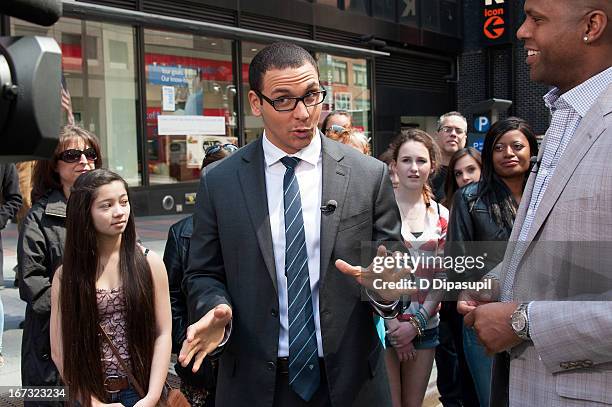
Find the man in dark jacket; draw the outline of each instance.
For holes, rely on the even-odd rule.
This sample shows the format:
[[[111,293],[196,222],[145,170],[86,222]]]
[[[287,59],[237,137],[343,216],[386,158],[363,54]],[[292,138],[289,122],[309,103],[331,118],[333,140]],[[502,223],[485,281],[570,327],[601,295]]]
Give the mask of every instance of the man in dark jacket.
[[[172,315],[172,352],[178,354],[186,337],[186,331],[189,324],[186,297],[181,288],[184,272],[187,267],[188,254],[193,227],[193,214],[172,225],[169,231],[163,258],[168,274]],[[196,374],[191,372],[191,366],[184,368],[179,363],[175,364],[175,371],[181,379],[181,389],[189,400],[193,407],[208,406],[215,406],[215,390],[217,371],[217,361],[207,360]],[[231,154],[237,147],[232,144],[219,145],[210,146],[206,150],[202,168]]]
[[[19,188],[19,182],[15,165],[13,164],[0,164],[0,181],[1,179],[0,191],[2,198],[0,202],[0,230],[4,229],[9,220],[13,219],[16,214],[22,206],[22,197]],[[0,285],[4,285],[3,266],[3,255],[1,235],[0,236]]]

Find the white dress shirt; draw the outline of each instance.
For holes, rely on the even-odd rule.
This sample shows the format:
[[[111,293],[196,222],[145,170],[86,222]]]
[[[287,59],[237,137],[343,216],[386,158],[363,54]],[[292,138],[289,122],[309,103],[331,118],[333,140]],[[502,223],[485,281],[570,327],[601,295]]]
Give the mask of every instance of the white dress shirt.
[[[321,206],[322,184],[322,160],[320,135],[317,133],[307,147],[294,154],[289,155],[302,159],[295,168],[295,173],[300,189],[306,246],[308,257],[308,265],[318,352],[319,357],[323,357],[319,309],[320,252]],[[278,353],[278,357],[289,357],[288,304],[287,281],[285,273],[285,248],[284,199],[283,181],[286,168],[279,160],[288,154],[271,143],[264,132],[262,142],[265,161],[265,176],[267,197],[277,281],[279,306],[280,325]]]

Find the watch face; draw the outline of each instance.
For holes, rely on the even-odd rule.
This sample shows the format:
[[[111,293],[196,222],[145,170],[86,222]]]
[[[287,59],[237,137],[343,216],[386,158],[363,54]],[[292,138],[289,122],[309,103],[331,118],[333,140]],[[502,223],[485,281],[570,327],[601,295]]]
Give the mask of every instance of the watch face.
[[[513,315],[512,316],[512,320],[511,324],[514,331],[519,332],[523,331],[525,328],[526,322],[524,316],[521,314],[515,314]]]

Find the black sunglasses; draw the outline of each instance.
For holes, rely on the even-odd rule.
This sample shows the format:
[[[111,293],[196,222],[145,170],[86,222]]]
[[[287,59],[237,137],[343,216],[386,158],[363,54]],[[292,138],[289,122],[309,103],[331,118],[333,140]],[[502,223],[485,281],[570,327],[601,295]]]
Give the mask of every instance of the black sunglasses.
[[[75,163],[80,161],[82,155],[84,155],[88,161],[95,161],[98,157],[96,152],[94,148],[91,147],[84,150],[74,149],[69,149],[64,151],[59,154],[59,159],[67,163]]]
[[[227,144],[217,144],[210,146],[205,149],[205,156],[219,152],[222,149],[224,149],[230,153],[232,153],[238,149],[239,148],[235,145],[230,143],[225,143]]]

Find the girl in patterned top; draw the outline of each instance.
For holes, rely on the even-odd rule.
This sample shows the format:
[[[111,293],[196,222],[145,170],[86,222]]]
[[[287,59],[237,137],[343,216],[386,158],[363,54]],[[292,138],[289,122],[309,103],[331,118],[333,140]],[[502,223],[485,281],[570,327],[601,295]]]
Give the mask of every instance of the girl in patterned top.
[[[145,407],[158,405],[167,373],[171,344],[171,318],[167,275],[161,258],[137,245],[133,213],[131,212],[127,184],[120,176],[107,170],[99,169],[80,176],[74,184],[67,208],[67,225],[65,254],[63,264],[56,273],[52,287],[51,341],[52,355],[65,384],[70,386],[70,398],[73,403],[84,406],[116,405]],[[123,361],[119,361],[100,329],[106,333]],[[124,364],[136,379],[137,385],[129,380]],[[136,391],[139,385],[145,394],[141,397]]]
[[[437,256],[443,253],[448,221],[448,209],[432,200],[433,195],[428,182],[431,175],[435,172],[438,154],[436,142],[425,132],[417,129],[411,129],[396,138],[390,146],[393,158],[391,165],[398,178],[398,187],[395,192],[402,222],[401,230],[404,243],[412,255]],[[386,361],[393,403],[394,406],[421,406],[423,401],[433,364],[435,349],[438,344],[438,314],[439,300],[433,300],[437,295],[428,295],[428,291],[420,291],[417,295],[412,296],[410,305],[395,319],[385,320],[387,331],[387,339],[390,346],[386,351]],[[438,270],[432,268],[414,267],[417,277],[431,279]]]

